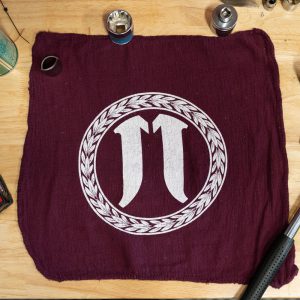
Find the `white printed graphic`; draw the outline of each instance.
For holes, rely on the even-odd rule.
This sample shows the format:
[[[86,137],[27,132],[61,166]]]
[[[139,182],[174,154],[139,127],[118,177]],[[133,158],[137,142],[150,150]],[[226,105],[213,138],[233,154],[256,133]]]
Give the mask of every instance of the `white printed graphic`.
[[[148,133],[149,133],[148,123],[140,116],[135,116],[121,123],[113,132],[121,134],[123,170],[123,196],[119,204],[123,208],[131,202],[138,192],[142,182],[143,174],[142,139],[141,138],[141,129]],[[181,130],[188,127],[185,123],[171,116],[160,114],[153,122],[153,132],[156,132],[160,127],[162,132],[164,167],[164,176],[166,184],[170,192],[179,202],[184,203],[187,199],[183,190],[184,186],[183,163],[183,150]]]
[[[103,110],[94,120],[87,129],[83,137],[79,151],[79,176],[83,192],[91,208],[104,222],[123,232],[136,235],[151,235],[167,233],[183,227],[194,221],[203,214],[216,199],[225,180],[227,168],[227,155],[225,143],[219,130],[211,119],[199,108],[185,99],[169,94],[149,92],[132,95],[119,100]],[[98,181],[96,169],[96,154],[103,137],[116,122],[133,113],[145,110],[155,110],[159,113],[152,125],[155,133],[160,127],[163,141],[164,167],[164,176],[166,185],[174,198],[183,203],[187,200],[184,193],[183,150],[182,139],[183,129],[187,130],[187,124],[174,117],[164,114],[164,112],[172,112],[174,116],[179,115],[198,130],[204,139],[208,147],[210,164],[206,182],[195,198],[178,211],[168,215],[149,218],[144,218],[127,214],[114,206],[104,194]],[[123,178],[124,182],[123,196],[120,202],[120,206],[125,208],[138,192],[142,181],[142,171],[141,157],[142,153],[141,130],[149,133],[149,124],[139,116],[128,118],[115,129],[115,133],[121,134],[123,163]],[[135,151],[137,155],[133,162],[128,151]],[[129,170],[134,170],[136,178],[129,179]]]
[[[156,132],[160,127],[161,129],[163,146],[164,172],[164,176],[165,182],[170,192],[179,202],[183,203],[188,199],[184,193],[184,184],[183,153],[182,134],[182,130],[188,127],[187,125],[178,119],[171,117],[167,115],[159,114],[153,123],[153,131]]]
[[[138,192],[142,182],[143,174],[143,166],[141,134],[141,130],[143,130],[148,133],[149,133],[148,123],[140,116],[135,116],[125,121],[118,126],[113,132],[121,134],[122,149],[123,171],[123,196],[119,204],[122,208],[123,207],[127,206],[132,200]]]

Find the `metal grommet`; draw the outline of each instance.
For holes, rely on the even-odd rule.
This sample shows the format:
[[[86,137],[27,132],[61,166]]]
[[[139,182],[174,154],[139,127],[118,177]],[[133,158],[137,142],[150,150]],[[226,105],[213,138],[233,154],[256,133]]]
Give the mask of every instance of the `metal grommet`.
[[[123,45],[128,43],[132,40],[133,36],[133,24],[131,15],[126,11],[124,10],[115,10],[108,14],[108,15],[106,23],[106,28],[109,34],[109,36],[112,41],[113,42],[117,44]]]
[[[61,71],[62,69],[62,65],[60,59],[56,56],[46,56],[42,61],[40,66],[40,70],[44,73],[50,76],[54,76],[58,75]]]

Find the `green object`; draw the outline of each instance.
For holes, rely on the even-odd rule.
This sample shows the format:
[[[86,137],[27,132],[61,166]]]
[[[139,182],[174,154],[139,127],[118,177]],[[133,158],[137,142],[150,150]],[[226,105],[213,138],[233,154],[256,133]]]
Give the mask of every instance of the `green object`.
[[[18,58],[18,51],[15,44],[14,43],[7,35],[0,30],[0,76],[2,76],[10,72],[15,66],[17,62]]]

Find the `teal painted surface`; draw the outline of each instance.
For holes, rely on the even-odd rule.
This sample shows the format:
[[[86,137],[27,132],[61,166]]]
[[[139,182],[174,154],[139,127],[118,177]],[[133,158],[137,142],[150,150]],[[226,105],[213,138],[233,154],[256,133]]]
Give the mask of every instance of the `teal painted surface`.
[[[16,47],[12,40],[5,34],[1,31],[0,32],[0,76],[4,75],[11,71],[15,66],[17,62],[18,58],[18,52]]]

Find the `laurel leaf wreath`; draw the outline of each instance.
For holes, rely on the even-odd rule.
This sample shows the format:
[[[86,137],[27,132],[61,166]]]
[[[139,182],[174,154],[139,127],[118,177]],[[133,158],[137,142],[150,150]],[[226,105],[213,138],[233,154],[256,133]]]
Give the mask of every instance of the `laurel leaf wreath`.
[[[213,202],[225,179],[227,162],[226,149],[224,141],[219,131],[206,115],[195,106],[189,103],[175,97],[151,93],[149,94],[135,95],[120,101],[108,108],[104,110],[92,124],[85,135],[79,152],[80,176],[85,194],[89,202],[97,213],[104,221],[117,228],[128,233],[135,234],[157,234],[166,232],[177,229],[189,223],[194,219],[202,214],[207,207]],[[95,169],[95,150],[99,140],[109,125],[120,117],[133,111],[153,107],[174,111],[184,115],[200,129],[207,141],[210,149],[212,160],[210,175],[206,184],[200,195],[182,210],[172,215],[165,217],[149,218],[145,219],[124,214],[114,208],[105,198],[101,192],[96,182]]]

